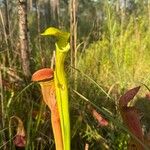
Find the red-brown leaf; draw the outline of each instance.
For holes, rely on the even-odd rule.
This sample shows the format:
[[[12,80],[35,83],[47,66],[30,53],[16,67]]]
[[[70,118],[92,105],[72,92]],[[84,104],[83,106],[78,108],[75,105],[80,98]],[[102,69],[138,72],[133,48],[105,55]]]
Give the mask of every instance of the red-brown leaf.
[[[120,97],[119,102],[119,106],[120,108],[126,106],[127,106],[128,102],[134,98],[134,97],[138,92],[140,88],[140,86],[136,87],[127,91],[125,94]]]
[[[144,142],[143,132],[142,131],[142,127],[140,121],[140,117],[138,113],[136,108],[134,107],[122,107],[121,112],[122,117],[125,124],[130,132],[137,137],[140,141]],[[136,145],[140,146],[141,148],[141,144],[135,140]]]

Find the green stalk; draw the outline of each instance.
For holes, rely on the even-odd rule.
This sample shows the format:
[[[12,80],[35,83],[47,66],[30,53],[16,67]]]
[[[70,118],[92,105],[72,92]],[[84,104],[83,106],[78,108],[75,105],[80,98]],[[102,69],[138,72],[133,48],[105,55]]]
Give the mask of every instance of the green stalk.
[[[69,111],[68,96],[68,92],[67,81],[65,75],[64,67],[64,63],[66,55],[70,48],[70,45],[68,41],[70,34],[66,32],[64,32],[52,27],[46,29],[44,33],[41,35],[52,35],[56,37],[58,41],[56,43],[56,57],[55,66],[54,77],[56,92],[56,96],[58,107],[59,112],[60,116],[61,127],[63,143],[64,150],[70,150],[70,122]]]
[[[58,108],[60,113],[60,117],[62,132],[63,140],[64,150],[70,150],[70,120],[69,113],[68,96],[68,91],[67,82],[65,76],[64,67],[64,63],[65,57],[67,52],[60,49],[59,48],[56,43],[56,69],[54,73],[54,77],[56,89],[56,97],[58,104]]]

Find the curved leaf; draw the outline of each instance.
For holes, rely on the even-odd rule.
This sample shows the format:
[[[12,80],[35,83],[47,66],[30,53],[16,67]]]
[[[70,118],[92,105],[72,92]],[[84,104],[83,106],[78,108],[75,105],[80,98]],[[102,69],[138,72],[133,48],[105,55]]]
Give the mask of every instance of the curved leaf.
[[[58,29],[53,27],[50,27],[46,29],[41,35],[47,36],[45,35],[55,36],[58,40],[58,42],[57,43],[64,45],[65,42],[65,45],[68,40],[70,35],[70,33],[63,31],[62,31]],[[59,46],[63,47],[61,45]]]
[[[144,143],[144,138],[142,130],[142,127],[140,121],[140,117],[138,113],[136,108],[134,107],[123,107],[121,111],[121,114],[124,122],[130,132],[137,137],[140,141]],[[133,138],[131,139],[134,144],[135,147],[138,148],[140,149],[138,150],[142,150],[143,149],[143,145],[141,145],[138,141]]]
[[[138,92],[140,88],[140,86],[139,86],[137,87],[136,87],[127,91],[125,94],[120,97],[119,102],[119,107],[123,107],[128,105],[128,102],[130,102],[130,99],[131,101]]]

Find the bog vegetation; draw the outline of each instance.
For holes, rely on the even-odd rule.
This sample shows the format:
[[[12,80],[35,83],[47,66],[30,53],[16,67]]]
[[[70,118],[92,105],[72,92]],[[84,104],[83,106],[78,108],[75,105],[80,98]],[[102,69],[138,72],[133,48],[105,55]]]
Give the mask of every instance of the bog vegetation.
[[[45,29],[52,26],[60,29],[64,31],[70,32],[70,49],[65,59],[65,70],[68,86],[71,135],[71,150],[133,150],[135,147],[140,150],[150,148],[150,118],[149,114],[150,110],[150,38],[150,0],[104,0],[54,0],[4,0],[0,2],[0,149],[9,150],[14,150],[18,148],[29,150],[55,150],[55,144],[50,117],[51,113],[44,102],[39,85],[31,81],[31,77],[34,72],[43,68],[51,68],[55,70],[55,47],[56,39],[51,37],[45,37],[40,35]]]

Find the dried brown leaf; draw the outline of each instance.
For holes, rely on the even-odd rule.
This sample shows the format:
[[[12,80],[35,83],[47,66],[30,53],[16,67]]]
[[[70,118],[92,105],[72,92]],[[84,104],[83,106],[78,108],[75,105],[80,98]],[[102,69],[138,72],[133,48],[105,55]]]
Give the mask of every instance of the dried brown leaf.
[[[17,120],[17,124],[18,122],[17,127],[17,132],[13,142],[14,142],[15,146],[18,147],[25,147],[26,143],[26,137],[25,139],[26,134],[25,136],[25,131],[24,127],[23,122],[20,118],[16,116],[12,116],[11,119],[12,120],[13,119]]]

